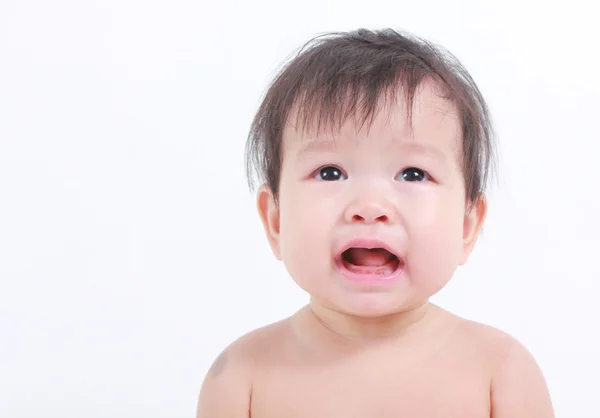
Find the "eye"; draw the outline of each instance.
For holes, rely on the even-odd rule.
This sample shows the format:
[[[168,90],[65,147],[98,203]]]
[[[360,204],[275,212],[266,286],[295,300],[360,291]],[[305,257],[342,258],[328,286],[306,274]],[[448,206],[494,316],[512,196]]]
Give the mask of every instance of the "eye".
[[[319,180],[330,181],[334,181],[345,180],[347,177],[340,168],[333,166],[324,166],[315,172],[314,176]]]
[[[414,182],[421,182],[431,180],[430,176],[424,171],[418,168],[410,167],[405,169],[398,175],[398,179],[403,181]]]

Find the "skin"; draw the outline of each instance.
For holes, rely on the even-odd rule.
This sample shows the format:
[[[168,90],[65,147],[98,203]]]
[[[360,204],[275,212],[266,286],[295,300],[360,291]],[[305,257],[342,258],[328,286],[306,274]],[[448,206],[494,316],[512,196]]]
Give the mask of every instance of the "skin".
[[[253,331],[232,343],[216,361],[203,383],[198,404],[198,418],[344,417],[549,418],[554,416],[548,391],[541,371],[528,351],[510,336],[498,330],[456,316],[430,303],[429,298],[445,286],[459,265],[465,264],[479,234],[486,215],[486,202],[482,195],[475,203],[466,200],[463,174],[459,162],[461,153],[460,126],[454,105],[438,96],[434,83],[427,81],[417,90],[411,130],[406,120],[404,104],[399,100],[388,112],[379,112],[369,130],[358,130],[350,118],[333,139],[328,131],[301,136],[291,123],[286,128],[283,139],[283,156],[279,202],[265,185],[258,191],[258,209],[273,253],[284,264],[294,281],[311,295],[309,304],[287,319]],[[405,264],[399,280],[385,285],[349,282],[335,267],[334,257],[343,244],[353,238],[378,238],[393,246]],[[322,180],[323,166],[333,166],[341,174],[332,181]],[[412,167],[419,168],[419,181],[405,181]]]

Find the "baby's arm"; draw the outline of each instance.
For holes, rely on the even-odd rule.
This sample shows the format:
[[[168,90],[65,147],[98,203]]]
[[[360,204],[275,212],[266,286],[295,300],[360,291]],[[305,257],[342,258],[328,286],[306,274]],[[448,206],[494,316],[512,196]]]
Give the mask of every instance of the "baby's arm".
[[[502,356],[495,369],[491,387],[492,418],[554,418],[553,408],[545,380],[539,367],[529,352],[519,343],[511,339],[505,342],[505,346],[502,350]]]
[[[236,342],[220,354],[211,367],[205,378],[200,392],[197,410],[197,418],[246,418],[250,417],[251,371],[251,363],[248,356],[244,355],[243,344]]]

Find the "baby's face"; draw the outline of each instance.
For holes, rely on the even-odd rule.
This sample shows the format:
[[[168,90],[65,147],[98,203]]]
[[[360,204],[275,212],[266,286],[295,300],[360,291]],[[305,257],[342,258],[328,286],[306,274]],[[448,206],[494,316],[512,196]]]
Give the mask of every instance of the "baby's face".
[[[439,97],[426,83],[415,97],[412,134],[406,121],[404,104],[400,102],[390,115],[384,112],[377,115],[368,133],[363,130],[359,132],[351,117],[334,138],[330,130],[304,138],[290,123],[284,134],[282,167],[278,210],[264,188],[259,195],[259,203],[274,252],[282,260],[293,279],[311,295],[311,301],[338,311],[364,316],[375,316],[393,313],[422,304],[446,284],[459,264],[465,261],[476,238],[485,210],[485,203],[468,213],[463,175],[460,167],[461,137],[457,111],[451,103]]]

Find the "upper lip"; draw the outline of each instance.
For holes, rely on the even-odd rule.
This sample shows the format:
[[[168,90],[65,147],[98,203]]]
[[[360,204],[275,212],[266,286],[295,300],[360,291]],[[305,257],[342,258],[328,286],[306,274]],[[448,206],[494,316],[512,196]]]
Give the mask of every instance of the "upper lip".
[[[340,246],[336,252],[336,259],[341,259],[343,253],[347,250],[351,248],[361,248],[370,249],[381,248],[386,250],[395,256],[400,260],[402,259],[400,252],[396,247],[384,240],[377,238],[356,238],[345,242]]]

